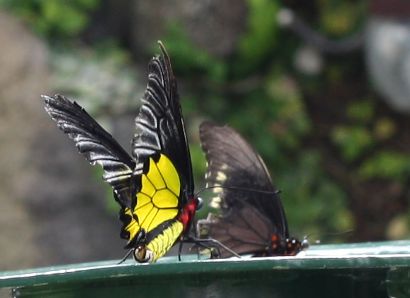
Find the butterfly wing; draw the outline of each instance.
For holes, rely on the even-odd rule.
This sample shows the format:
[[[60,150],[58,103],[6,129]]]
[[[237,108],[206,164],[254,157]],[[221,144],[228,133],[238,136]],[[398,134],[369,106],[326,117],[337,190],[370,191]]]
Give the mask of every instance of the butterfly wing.
[[[177,218],[188,199],[193,195],[194,187],[190,155],[178,96],[176,80],[173,74],[169,58],[164,48],[160,42],[162,55],[153,58],[149,64],[148,83],[136,121],[136,131],[132,144],[134,157],[141,170],[137,177],[137,192],[130,209],[123,210],[123,217],[126,222],[122,234],[130,239],[129,247],[134,247],[143,242],[154,248],[156,257],[164,253],[171,247],[182,232],[184,227]]]
[[[283,207],[263,160],[255,151],[238,133],[228,126],[218,126],[209,122],[203,122],[200,127],[200,134],[201,144],[206,156],[208,167],[206,176],[207,186],[222,186],[213,190],[219,195],[213,201],[219,203],[223,213],[223,225],[221,220],[218,227],[222,227],[226,222],[230,225],[235,225],[241,228],[242,233],[253,233],[255,229],[260,230],[270,229],[270,233],[262,235],[256,233],[255,237],[260,236],[261,242],[270,243],[269,235],[275,233],[288,239],[288,229]],[[242,214],[257,215],[263,219],[253,226],[246,216],[238,216]],[[230,238],[240,238],[239,235]]]
[[[139,113],[136,119],[136,133],[133,140],[133,155],[138,163],[144,163],[148,157],[158,152],[163,153],[171,159],[180,177],[183,193],[188,194],[193,194],[194,190],[194,186],[190,154],[181,110],[177,88],[177,83],[172,70],[169,57],[161,43],[160,44],[162,55],[153,58],[149,64],[148,84],[144,95],[142,99],[142,105]]]
[[[129,155],[106,130],[105,130],[78,104],[61,95],[53,96],[42,96],[45,102],[45,109],[52,119],[57,122],[57,126],[73,140],[78,150],[92,165],[97,164],[101,165],[104,171],[103,179],[109,183],[113,188],[116,199],[123,208],[131,206],[131,198],[133,197],[132,182],[132,174],[135,164]]]
[[[217,240],[238,254],[251,254],[263,252],[267,249],[271,235],[273,225],[266,216],[262,215],[257,209],[245,204],[233,205],[232,208],[221,217],[212,216],[204,220],[199,220],[197,224],[198,231],[200,235],[202,234]],[[232,256],[231,252],[224,250],[220,250],[220,257],[224,258]]]
[[[103,178],[113,186],[116,199],[121,205],[120,218],[123,223],[121,237],[128,240],[127,247],[138,248],[141,244],[154,254],[150,261],[154,261],[168,251],[190,222],[193,215],[192,211],[187,219],[178,220],[178,215],[186,209],[188,198],[193,198],[194,188],[191,161],[178,97],[176,81],[173,74],[169,58],[161,42],[162,55],[152,59],[149,64],[148,86],[142,100],[143,104],[136,119],[136,133],[133,140],[133,160],[103,128],[77,104],[62,96],[44,97],[46,104],[46,110],[59,126],[70,138],[74,140],[79,151],[93,164],[97,163],[103,166],[104,172]]]

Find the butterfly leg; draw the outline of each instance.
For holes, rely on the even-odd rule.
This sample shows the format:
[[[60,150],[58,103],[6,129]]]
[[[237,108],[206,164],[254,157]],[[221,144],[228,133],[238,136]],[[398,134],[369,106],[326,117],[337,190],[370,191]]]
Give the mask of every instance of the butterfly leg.
[[[239,255],[228,247],[223,244],[219,241],[215,239],[212,238],[202,239],[197,238],[189,236],[183,240],[183,242],[192,243],[207,248],[212,247],[217,249],[220,255],[219,248],[222,248],[231,253],[232,255],[237,257],[240,258],[240,255]]]
[[[194,245],[191,247],[191,251],[194,248],[198,249],[197,250],[198,260],[199,258],[200,252],[200,248],[207,249],[210,251],[211,258],[216,258],[221,255],[220,247],[217,245],[211,245],[210,246],[209,241],[197,241],[193,240]],[[197,239],[200,240],[205,240],[203,239]],[[216,250],[216,253],[213,251]]]
[[[179,242],[178,253],[178,260],[181,261],[181,256],[183,244],[184,240],[183,240]]]
[[[117,265],[121,264],[126,260],[128,259],[130,255],[134,252],[135,248],[131,248],[133,249],[130,249],[120,261]]]

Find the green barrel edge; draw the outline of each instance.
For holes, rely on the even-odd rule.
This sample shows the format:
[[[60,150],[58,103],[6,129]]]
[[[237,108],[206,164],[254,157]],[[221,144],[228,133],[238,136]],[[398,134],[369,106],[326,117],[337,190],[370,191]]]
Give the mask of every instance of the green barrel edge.
[[[71,289],[81,296],[90,296],[96,293],[102,297],[108,297],[114,293],[126,296],[132,293],[159,295],[168,294],[168,297],[181,297],[182,288],[190,288],[184,295],[189,297],[192,292],[198,297],[217,295],[239,297],[249,297],[253,290],[270,296],[274,292],[281,291],[285,293],[280,297],[296,297],[300,295],[306,297],[316,295],[328,286],[327,292],[342,286],[344,290],[332,293],[332,297],[349,297],[349,293],[368,290],[375,297],[383,297],[386,292],[390,296],[393,288],[396,297],[405,297],[409,294],[410,276],[410,241],[380,242],[330,245],[313,245],[306,251],[294,257],[248,258],[250,257],[211,260],[205,259],[199,260],[196,255],[183,255],[181,262],[174,256],[161,258],[156,264],[136,264],[132,259],[118,265],[118,260],[57,266],[42,268],[0,272],[0,288],[14,288],[14,296],[36,296],[47,297],[46,292],[51,296],[72,297],[77,295],[68,295]],[[309,296],[310,287],[320,288],[313,290]],[[123,286],[126,292],[117,292]],[[213,295],[204,295],[210,291]],[[303,288],[304,283],[307,288]],[[403,292],[404,296],[399,295]]]

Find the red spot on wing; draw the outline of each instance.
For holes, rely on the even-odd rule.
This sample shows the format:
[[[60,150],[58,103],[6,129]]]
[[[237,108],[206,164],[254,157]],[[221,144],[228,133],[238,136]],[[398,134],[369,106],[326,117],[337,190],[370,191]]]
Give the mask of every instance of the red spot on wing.
[[[280,241],[280,237],[276,234],[272,234],[271,239],[272,243],[274,243]]]

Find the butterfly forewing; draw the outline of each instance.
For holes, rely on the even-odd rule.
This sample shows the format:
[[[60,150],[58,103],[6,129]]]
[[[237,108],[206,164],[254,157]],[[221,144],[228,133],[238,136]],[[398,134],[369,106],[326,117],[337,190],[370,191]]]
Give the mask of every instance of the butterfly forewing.
[[[233,206],[242,206],[245,208],[255,208],[259,213],[273,223],[271,233],[277,233],[285,238],[289,237],[286,219],[280,199],[272,183],[271,178],[264,163],[261,158],[249,144],[235,131],[231,128],[226,126],[218,126],[212,123],[205,122],[200,125],[200,134],[201,144],[205,153],[208,165],[208,168],[206,176],[207,186],[223,186],[215,189],[222,200],[221,205],[221,209],[231,210]]]
[[[147,158],[157,152],[161,152],[172,160],[181,180],[182,190],[185,194],[193,194],[194,188],[190,155],[187,143],[184,125],[180,107],[175,77],[174,77],[168,55],[162,46],[162,56],[154,57],[149,64],[149,71],[147,88],[142,100],[143,104],[136,119],[136,133],[133,140],[133,155],[138,163],[144,163]]]
[[[101,127],[81,106],[65,97],[61,95],[43,96],[45,103],[45,109],[52,119],[56,121],[59,128],[65,132],[74,142],[79,152],[92,164],[100,164],[104,170],[103,179],[112,185],[117,201],[124,207],[130,207],[133,191],[131,186],[132,174],[135,164],[131,157],[127,153],[108,132]]]

